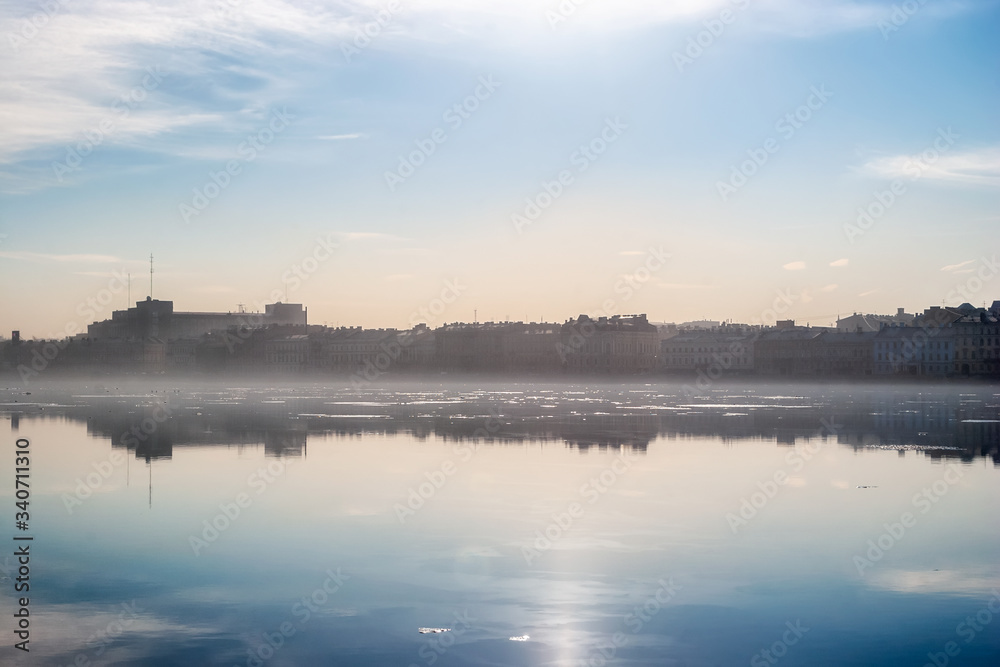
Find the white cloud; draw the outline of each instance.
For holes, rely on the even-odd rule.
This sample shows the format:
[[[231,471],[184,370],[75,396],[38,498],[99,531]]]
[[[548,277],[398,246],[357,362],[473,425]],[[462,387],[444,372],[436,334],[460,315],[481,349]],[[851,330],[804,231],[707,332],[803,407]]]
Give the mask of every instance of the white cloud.
[[[823,292],[828,292],[826,293],[832,292],[838,289],[839,285],[837,284],[830,284],[821,288],[822,293]]]
[[[830,262],[829,266],[834,267],[843,267],[849,264],[849,258],[843,258]]]
[[[891,9],[875,2],[864,2],[857,0],[749,0],[745,3],[732,0],[632,0],[628,2],[560,2],[552,0],[479,0],[474,3],[463,0],[409,0],[406,5],[408,12],[435,14],[456,29],[470,30],[483,25],[493,25],[514,22],[520,31],[526,26],[542,27],[546,32],[578,31],[583,32],[621,30],[669,22],[688,22],[699,31],[704,29],[701,20],[716,16],[724,9],[730,9],[738,21],[763,31],[802,36],[852,29],[870,29],[874,31],[879,19],[887,17]],[[559,13],[559,6],[576,6],[575,10]]]
[[[971,259],[955,264],[943,266],[940,270],[946,272],[953,272],[959,269],[975,262],[977,260]]]
[[[659,283],[657,286],[664,289],[675,290],[688,290],[711,289],[716,287],[712,285],[694,284],[672,283]]]
[[[0,251],[0,257],[7,259],[40,262],[83,263],[119,264],[126,263],[135,263],[139,260],[128,261],[117,257],[107,255],[87,254],[49,254],[26,251]]]
[[[317,136],[316,139],[327,141],[349,140],[353,139],[366,138],[367,135],[360,133],[347,133],[349,134],[323,135]]]
[[[864,165],[863,171],[879,178],[891,179],[918,180],[926,179],[947,182],[996,187],[1000,186],[1000,147],[987,147],[981,149],[963,152],[937,154],[936,160],[926,159],[921,155],[899,155],[882,157],[871,160]]]
[[[94,131],[105,120],[119,121],[107,141],[121,142],[162,133],[197,123],[230,124],[242,114],[252,117],[257,107],[275,101],[285,83],[270,71],[237,64],[256,54],[276,60],[302,48],[349,36],[369,10],[351,3],[325,3],[306,0],[244,0],[226,12],[222,3],[191,0],[160,2],[136,0],[96,0],[92,2],[67,2],[36,32],[25,28],[27,12],[16,10],[13,2],[0,11],[0,32],[7,43],[14,34],[16,45],[3,44],[13,52],[0,85],[0,162],[9,162],[33,148],[81,142],[84,131]],[[163,91],[172,77],[189,83],[209,74],[216,86],[214,102],[236,111],[217,116],[202,114],[202,100],[171,97]],[[132,106],[124,119],[114,101],[140,88],[148,68],[161,68],[165,82]],[[218,83],[227,79],[258,83],[250,93]]]
[[[745,10],[731,0],[695,0],[565,3],[577,8],[553,29],[547,14],[561,7],[557,0],[405,0],[402,10],[381,25],[373,23],[386,4],[379,0],[140,0],[65,1],[40,29],[31,28],[25,4],[9,3],[0,6],[0,35],[17,37],[15,48],[5,43],[9,55],[0,84],[0,165],[35,160],[49,164],[63,147],[74,146],[109,117],[119,119],[111,105],[141,84],[147,67],[162,67],[166,81],[141,102],[104,139],[102,145],[120,145],[185,157],[198,154],[215,159],[231,144],[186,138],[190,131],[224,133],[253,128],[271,107],[293,98],[303,84],[286,72],[303,64],[347,66],[339,51],[367,26],[375,25],[381,33],[370,48],[409,48],[416,42],[442,42],[459,40],[505,48],[555,48],[553,38],[577,32],[588,46],[593,32],[614,32],[672,23],[693,36],[705,29],[701,22],[727,8],[735,11],[746,30],[802,35],[849,29],[872,29],[886,7],[863,0],[756,0]],[[33,184],[18,181],[16,175],[0,175],[0,182],[19,192],[30,191]],[[327,141],[363,138],[363,134],[321,135]],[[181,140],[162,141],[163,136],[185,132]],[[945,173],[975,165],[955,165]]]
[[[803,261],[795,261],[785,264],[781,267],[788,271],[802,270],[806,268],[806,263]]]

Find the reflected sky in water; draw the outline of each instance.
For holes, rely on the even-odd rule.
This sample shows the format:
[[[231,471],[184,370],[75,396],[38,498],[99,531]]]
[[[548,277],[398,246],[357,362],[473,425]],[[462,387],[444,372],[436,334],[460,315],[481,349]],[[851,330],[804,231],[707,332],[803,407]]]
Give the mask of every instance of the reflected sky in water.
[[[932,387],[721,385],[691,392],[672,384],[400,383],[357,389],[309,384],[231,387],[106,381],[0,391],[8,453],[0,465],[4,480],[12,479],[14,439],[32,441],[32,628],[30,663],[6,642],[0,652],[4,664],[67,665],[82,656],[93,664],[202,665],[625,665],[923,665],[950,648],[950,665],[995,665],[1000,642],[1000,533],[997,529],[1000,389],[984,385]],[[13,521],[13,483],[1,490]],[[5,608],[13,609],[12,584],[4,581]],[[448,633],[418,634],[421,627],[450,629]]]

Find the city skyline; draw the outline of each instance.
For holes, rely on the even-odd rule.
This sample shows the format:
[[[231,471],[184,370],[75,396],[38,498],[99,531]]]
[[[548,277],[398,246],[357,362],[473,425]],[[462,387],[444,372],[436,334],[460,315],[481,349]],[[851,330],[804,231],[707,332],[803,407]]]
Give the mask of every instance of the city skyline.
[[[688,320],[671,316],[669,309],[661,309],[662,317],[648,316],[651,323],[702,328],[711,323],[717,325],[731,324],[770,327],[783,320],[795,322],[801,326],[836,327],[859,316],[892,318],[898,315],[912,316],[938,306],[954,310],[965,304],[978,308],[996,304],[987,288],[1000,269],[1000,265],[984,257],[973,269],[956,272],[968,277],[956,283],[940,303],[920,304],[916,307],[899,306],[879,312],[848,308],[835,314],[796,320],[794,307],[808,297],[808,292],[778,291],[770,303],[755,316],[744,320],[726,314],[712,313]],[[445,281],[443,289],[397,324],[378,324],[339,320],[333,321],[309,319],[309,324],[338,328],[384,329],[403,330],[419,325],[429,325],[432,329],[446,324],[503,323],[560,324],[582,315],[608,318],[641,314],[621,307],[648,282],[641,273],[623,276],[615,284],[614,295],[590,311],[578,313],[557,310],[554,317],[509,314],[493,317],[490,309],[472,308],[472,317],[449,319],[447,314],[459,312],[455,305],[468,288],[459,281]],[[0,334],[0,340],[16,330],[22,339],[51,340],[85,336],[89,325],[112,321],[113,313],[133,312],[146,301],[174,304],[173,298],[159,294],[152,296],[155,271],[151,256],[146,275],[113,271],[105,286],[78,303],[73,313],[64,313],[59,329],[40,334],[19,326],[15,322]],[[210,304],[203,310],[187,308],[176,311],[194,315],[210,313],[259,315],[282,303],[305,308],[307,316],[309,305],[288,297],[288,290],[274,289],[265,298],[234,304]],[[288,285],[302,284],[310,274],[290,271]]]
[[[759,318],[781,294],[797,296],[782,317],[824,325],[848,313],[991,301],[997,217],[1000,137],[993,113],[999,96],[993,41],[1000,12],[997,3],[825,2],[579,3],[336,2],[121,5],[102,1],[3,9],[1,29],[10,66],[3,88],[0,243],[0,330],[42,337],[58,332],[118,276],[132,273],[132,302],[145,296],[149,253],[156,255],[155,298],[168,298],[194,312],[283,300],[310,304],[310,322],[399,328],[453,283],[465,287],[438,321],[537,320],[601,313],[609,299],[621,313],[645,312],[652,321]],[[121,289],[100,316],[125,307],[128,289]]]

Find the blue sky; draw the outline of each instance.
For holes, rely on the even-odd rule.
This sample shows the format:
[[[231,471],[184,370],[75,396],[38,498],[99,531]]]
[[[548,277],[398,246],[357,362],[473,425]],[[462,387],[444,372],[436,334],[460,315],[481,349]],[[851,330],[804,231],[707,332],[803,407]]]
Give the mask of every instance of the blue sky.
[[[998,2],[822,2],[689,0],[685,2],[510,1],[289,2],[242,0],[158,3],[69,0],[62,4],[7,4],[0,12],[0,90],[0,331],[48,337],[84,321],[79,304],[99,297],[101,318],[129,301],[113,275],[131,272],[133,302],[148,294],[148,254],[156,255],[155,297],[173,299],[178,310],[233,310],[281,297],[308,305],[312,323],[404,326],[455,283],[460,293],[429,321],[566,318],[579,313],[644,312],[657,321],[787,318],[827,325],[838,313],[914,311],[932,304],[993,301],[1000,293],[987,268],[998,241],[1000,174],[1000,49],[996,48],[1000,11]],[[435,149],[415,155],[413,175],[386,184],[421,145]],[[511,219],[531,209],[529,201],[546,204],[526,226]],[[865,229],[857,226],[858,208],[876,212],[893,198]],[[557,197],[547,197],[561,171],[569,176]],[[592,142],[601,154],[580,152]]]

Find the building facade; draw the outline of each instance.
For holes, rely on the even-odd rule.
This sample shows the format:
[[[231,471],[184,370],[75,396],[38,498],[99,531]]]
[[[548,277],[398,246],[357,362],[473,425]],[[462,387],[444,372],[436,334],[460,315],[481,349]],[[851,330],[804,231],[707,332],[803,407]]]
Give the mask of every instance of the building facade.
[[[675,336],[661,341],[660,350],[659,367],[666,372],[693,372],[707,369],[714,366],[728,371],[749,372],[754,370],[754,349],[755,341],[760,332],[759,328],[736,325],[723,325],[712,330],[682,330]]]
[[[560,339],[560,328],[557,324],[512,322],[456,323],[443,326],[435,331],[436,365],[445,370],[469,372],[534,372],[541,373],[558,371],[561,367],[557,349]]]
[[[167,341],[185,338],[198,338],[208,333],[224,331],[234,328],[243,329],[255,329],[275,325],[306,325],[306,314],[302,304],[265,304],[265,313],[229,312],[225,313],[199,312],[174,312],[173,302],[148,298],[144,301],[137,302],[135,307],[122,311],[114,311],[110,319],[88,325],[87,337],[99,339],[139,339],[151,337]]]
[[[567,371],[573,373],[583,373],[590,372],[616,374],[648,373],[656,370],[660,344],[660,336],[656,326],[648,322],[645,314],[592,318],[586,315],[567,321],[562,327],[558,349],[560,360]]]

